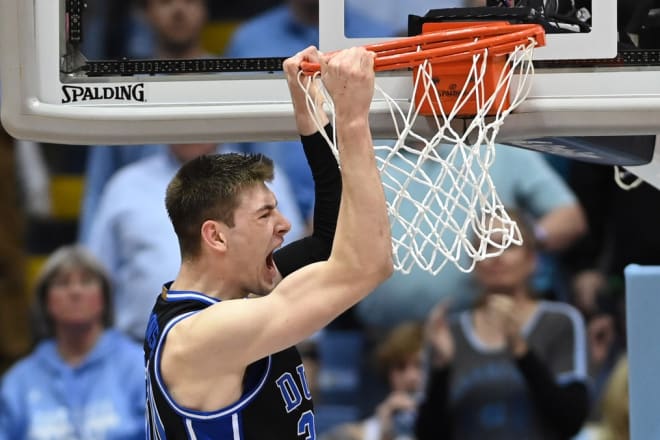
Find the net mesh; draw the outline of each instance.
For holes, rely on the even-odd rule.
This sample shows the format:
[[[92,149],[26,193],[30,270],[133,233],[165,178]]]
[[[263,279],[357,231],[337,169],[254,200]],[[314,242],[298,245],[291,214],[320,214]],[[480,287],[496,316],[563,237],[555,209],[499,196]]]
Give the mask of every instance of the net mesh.
[[[414,72],[414,88],[415,104],[402,106],[377,85],[377,90],[389,105],[397,140],[374,147],[386,197],[391,225],[395,269],[408,274],[414,266],[436,275],[448,262],[468,273],[479,260],[501,254],[510,244],[522,244],[519,228],[507,213],[489,173],[496,154],[495,139],[504,120],[527,96],[533,71],[532,54],[535,42],[519,45],[508,57],[493,86],[485,84],[489,70],[488,49],[474,54],[462,89],[454,93],[453,105],[438,105],[442,97],[434,79],[433,64],[426,59]],[[308,109],[320,128],[319,107],[307,89]],[[321,85],[319,89],[324,96],[324,108],[334,122],[334,110],[332,99]],[[457,119],[467,104],[474,106],[474,118]],[[327,135],[326,140],[338,159],[337,147]],[[417,119],[425,119],[422,129],[416,129]],[[463,122],[459,130],[452,122]],[[422,115],[420,111],[423,107],[431,110]],[[508,94],[509,99],[500,99],[503,93]]]

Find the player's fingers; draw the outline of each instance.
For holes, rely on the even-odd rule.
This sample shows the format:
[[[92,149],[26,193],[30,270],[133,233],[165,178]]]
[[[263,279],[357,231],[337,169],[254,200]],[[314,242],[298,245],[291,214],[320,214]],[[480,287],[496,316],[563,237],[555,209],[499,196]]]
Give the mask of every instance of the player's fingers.
[[[314,46],[308,46],[308,47],[292,56],[286,59],[283,63],[283,69],[287,75],[291,76],[296,75],[300,69],[300,66],[303,61],[313,60],[317,60],[319,56],[319,50]]]
[[[326,71],[327,73],[328,68],[328,64],[330,60],[333,56],[333,54],[321,54],[318,61],[320,66],[320,70],[321,74],[325,74]]]
[[[373,70],[376,56],[376,53],[372,51],[367,51],[365,50],[361,57],[361,63],[362,67],[366,70]]]

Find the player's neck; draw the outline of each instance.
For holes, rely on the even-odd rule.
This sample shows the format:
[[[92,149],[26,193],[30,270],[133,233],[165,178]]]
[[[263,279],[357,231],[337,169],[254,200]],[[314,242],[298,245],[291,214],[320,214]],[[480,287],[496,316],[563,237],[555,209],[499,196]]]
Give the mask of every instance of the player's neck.
[[[230,277],[226,276],[224,271],[218,267],[217,260],[212,268],[207,268],[200,260],[193,263],[189,262],[183,262],[178,275],[170,287],[170,290],[177,290],[198,292],[211,297],[223,300],[238,298],[245,296],[232,282]]]

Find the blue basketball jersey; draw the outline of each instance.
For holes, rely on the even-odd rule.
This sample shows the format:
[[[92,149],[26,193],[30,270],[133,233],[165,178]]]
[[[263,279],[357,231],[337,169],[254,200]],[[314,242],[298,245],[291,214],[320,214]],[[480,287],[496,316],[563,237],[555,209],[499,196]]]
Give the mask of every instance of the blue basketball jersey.
[[[312,398],[305,376],[304,367],[297,349],[292,347],[271,355],[249,365],[244,376],[242,397],[231,405],[209,412],[196,411],[178,405],[170,395],[160,372],[160,361],[162,346],[169,330],[177,323],[213,304],[219,300],[195,292],[171,291],[164,290],[163,294],[158,297],[149,322],[144,344],[147,382],[147,438],[151,440],[179,439],[216,440],[311,440],[316,438]]]

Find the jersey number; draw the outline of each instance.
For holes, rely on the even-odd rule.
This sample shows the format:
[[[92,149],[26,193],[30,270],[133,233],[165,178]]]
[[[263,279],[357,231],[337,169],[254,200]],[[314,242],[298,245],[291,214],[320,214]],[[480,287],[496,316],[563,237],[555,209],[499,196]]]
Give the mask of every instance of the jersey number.
[[[310,409],[301,415],[298,422],[298,435],[300,436],[305,435],[304,440],[315,440],[316,436],[314,418],[314,414]]]

